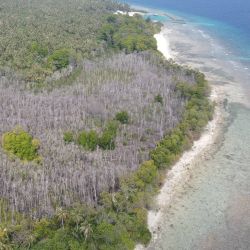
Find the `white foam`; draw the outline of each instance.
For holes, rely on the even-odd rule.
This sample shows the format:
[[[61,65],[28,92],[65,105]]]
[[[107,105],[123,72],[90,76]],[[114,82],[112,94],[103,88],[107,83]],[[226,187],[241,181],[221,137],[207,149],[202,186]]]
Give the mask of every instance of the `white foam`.
[[[144,13],[142,12],[128,12],[117,10],[114,14],[118,15],[118,14],[122,15],[126,15],[133,16],[137,14],[140,15],[144,15]]]

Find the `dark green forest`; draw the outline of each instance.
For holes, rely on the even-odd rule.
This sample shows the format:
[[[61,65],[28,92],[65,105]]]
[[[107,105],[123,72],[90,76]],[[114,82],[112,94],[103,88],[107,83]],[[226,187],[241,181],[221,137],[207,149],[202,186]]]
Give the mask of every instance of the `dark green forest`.
[[[213,106],[209,100],[209,87],[203,74],[194,70],[180,66],[172,61],[167,61],[157,50],[157,44],[153,35],[160,31],[161,25],[137,15],[132,17],[128,15],[114,14],[117,10],[130,11],[129,6],[110,0],[48,0],[8,1],[0,0],[0,135],[1,139],[0,152],[0,249],[39,250],[115,250],[119,249],[132,250],[138,242],[146,246],[151,239],[151,234],[147,226],[147,212],[152,206],[154,197],[160,189],[164,175],[179,158],[183,152],[191,147],[194,140],[198,138],[213,115]]]
[[[107,52],[107,49],[123,49],[128,52],[148,50],[149,48],[156,49],[156,43],[152,36],[157,29],[157,26],[150,22],[146,22],[139,16],[132,18],[120,15],[112,15],[116,9],[129,10],[128,6],[120,4],[114,1],[100,1],[96,0],[92,1],[85,0],[57,1],[50,0],[40,1],[36,0],[22,1],[9,0],[11,1],[1,1],[0,6],[0,37],[0,65],[2,71],[14,72],[27,81],[36,82],[50,81],[58,78],[58,74],[53,73],[64,70],[63,75],[70,74],[81,62],[82,58],[91,58],[103,55]]]

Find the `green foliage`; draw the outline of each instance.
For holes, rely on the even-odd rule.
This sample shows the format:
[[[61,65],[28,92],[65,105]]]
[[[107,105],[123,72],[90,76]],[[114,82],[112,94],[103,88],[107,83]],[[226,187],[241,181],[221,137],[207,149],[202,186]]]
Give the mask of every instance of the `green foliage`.
[[[0,227],[0,249],[4,249],[6,248],[2,247],[6,245],[4,244],[8,242],[8,233],[7,228],[3,227]],[[7,244],[6,247],[7,249]]]
[[[105,222],[101,222],[101,223],[97,225],[96,230],[96,238],[99,238],[99,241],[101,244],[110,245],[115,241],[116,235],[115,226],[112,225],[112,224]]]
[[[59,49],[54,51],[48,58],[48,64],[51,69],[58,70],[67,67],[69,64],[69,60],[70,54],[69,50],[64,48],[65,49]]]
[[[117,121],[113,120],[115,121],[109,121],[106,125],[100,137],[96,131],[92,130],[88,132],[86,131],[82,131],[78,134],[76,142],[74,139],[74,136],[72,132],[68,132],[64,133],[64,141],[67,143],[74,142],[83,147],[84,149],[93,151],[96,150],[97,146],[104,150],[111,150],[115,149],[115,142],[117,134],[118,125]]]
[[[101,29],[99,37],[100,39],[106,41],[107,45],[111,48],[117,48],[122,50],[124,49],[128,54],[135,51],[156,50],[157,46],[156,41],[153,36],[159,29],[158,25],[146,20],[139,16],[130,17],[121,15],[115,16],[116,15],[111,15],[107,17],[108,24],[104,24]]]
[[[72,132],[68,131],[69,132],[65,132],[63,136],[64,142],[66,143],[70,143],[74,141],[74,136]]]
[[[100,202],[105,209],[106,213],[111,214],[113,210],[117,215],[115,221],[115,225],[125,225],[125,230],[122,234],[123,236],[129,233],[129,237],[135,242],[140,242],[146,245],[151,240],[151,235],[147,227],[147,210],[143,208],[147,205],[145,200],[147,193],[152,191],[151,196],[155,191],[156,186],[158,178],[157,167],[155,166],[153,161],[148,161],[143,164],[140,167],[137,171],[127,178],[124,178],[121,183],[120,191],[114,194],[102,193]],[[118,233],[123,229],[119,227],[119,230],[115,231],[118,235],[120,240],[121,236]],[[115,229],[109,226],[108,231]]]
[[[125,37],[121,34],[116,34],[114,37],[114,44],[117,44],[120,49],[125,49],[126,52],[129,53],[136,51],[138,52],[153,49],[151,50],[156,50],[156,42],[153,37],[148,37],[145,35],[128,35]]]
[[[35,160],[39,158],[38,152],[39,146],[40,145],[39,140],[31,138],[33,137],[25,131],[22,128],[18,127],[13,130],[14,131],[6,132],[2,137],[2,145],[5,151],[11,156],[15,156],[25,161],[31,161]]]
[[[106,24],[102,27],[99,37],[101,40],[105,40],[106,41],[108,46],[114,46],[114,43],[113,36],[115,32],[115,29],[113,25],[111,24]]]
[[[53,249],[60,250],[70,250],[69,243],[71,239],[70,234],[64,229],[60,229],[56,231],[52,237],[48,238],[46,238],[38,243],[37,245],[31,248],[31,249],[36,250],[49,250]]]
[[[95,151],[94,150],[96,149],[98,142],[98,136],[96,132],[92,130],[88,132],[84,131],[81,132],[78,137],[78,144],[80,145],[87,150]]]
[[[0,20],[6,20],[1,24],[1,28],[4,32],[0,39],[0,69],[5,68],[9,68],[16,72],[29,82],[34,82],[43,83],[47,77],[51,76],[55,70],[61,69],[65,67],[69,64],[69,55],[67,49],[70,49],[78,63],[82,58],[89,58],[96,55],[100,55],[105,50],[105,46],[98,41],[97,34],[104,23],[112,22],[112,17],[106,20],[106,16],[118,9],[122,10],[127,7],[111,0],[102,1],[96,0],[75,0],[71,2],[64,0],[45,0],[41,1],[37,0],[20,2],[15,0],[9,0],[1,4]]]
[[[99,137],[99,141],[98,143],[101,149],[102,148],[104,150],[111,150],[115,149],[115,138],[113,134],[107,131],[106,130],[100,138]]]
[[[115,142],[117,131],[118,125],[116,121],[110,121],[105,128],[101,136],[98,141],[98,145],[104,150],[111,150],[115,149]]]
[[[157,103],[159,103],[163,105],[163,97],[159,94],[155,96],[154,101]]]
[[[173,162],[177,159],[181,152],[189,145],[189,141],[193,139],[192,137],[197,137],[201,132],[203,128],[212,117],[213,111],[213,107],[210,103],[207,97],[209,90],[207,83],[205,80],[204,75],[198,72],[195,72],[196,83],[195,85],[191,85],[187,83],[181,83],[177,84],[176,88],[182,96],[188,99],[182,122],[170,134],[166,135],[164,139],[159,143],[156,149],[152,150],[150,154],[155,163],[158,168],[169,168]]]
[[[152,187],[156,186],[156,181],[158,178],[157,168],[155,164],[154,165],[154,161],[150,160],[145,162],[140,166],[136,172],[127,179],[126,178],[122,180],[121,188],[124,193],[129,192],[132,196],[136,193],[144,191],[148,188],[148,185]],[[133,191],[133,192],[130,191],[134,190]]]
[[[121,123],[124,124],[128,124],[129,122],[129,117],[128,112],[124,111],[123,111],[116,113],[115,119]]]
[[[42,45],[37,42],[32,42],[31,47],[31,52],[35,54],[36,55],[37,55],[41,58],[43,58],[47,56],[48,54],[48,49],[47,47]]]
[[[152,160],[150,161],[148,161],[144,162],[136,172],[134,176],[135,185],[136,185],[138,189],[143,190],[145,190],[147,185],[153,185],[157,184],[155,182],[157,178],[158,174],[157,172],[157,168]],[[140,184],[143,183],[143,185]]]
[[[129,229],[131,229],[133,233],[131,235],[133,240],[137,242],[138,241],[142,243],[143,245],[147,245],[150,242],[151,238],[151,234],[148,228],[147,227],[147,210],[142,208],[137,208],[134,210],[133,225],[132,223],[133,227]]]
[[[33,234],[37,240],[43,239],[48,237],[54,234],[54,230],[53,226],[49,220],[45,218],[40,219],[42,220],[37,221],[34,223],[34,227]]]
[[[114,15],[109,15],[107,18],[107,22],[110,23],[116,23],[117,19],[118,18]]]
[[[151,157],[154,161],[156,165],[156,166],[164,168],[169,167],[173,161],[174,157],[174,156],[168,149],[163,146],[159,146],[154,150],[152,151],[150,155]]]
[[[73,67],[77,67],[80,63],[82,59],[103,55],[112,50],[125,50],[128,54],[134,51],[157,50],[157,45],[153,35],[159,31],[159,25],[145,20],[139,16],[131,17],[111,14],[118,9],[123,10],[129,9],[126,5],[110,0],[103,1],[95,0],[92,1],[88,0],[83,1],[77,0],[71,2],[64,0],[47,0],[41,1],[35,0],[30,3],[26,2],[20,3],[15,0],[9,0],[1,6],[0,17],[1,20],[6,20],[1,28],[6,31],[0,40],[0,69],[8,68],[16,72],[27,81],[32,83],[43,84],[49,82],[53,82],[52,75],[56,71],[67,67],[71,61],[74,61]]]

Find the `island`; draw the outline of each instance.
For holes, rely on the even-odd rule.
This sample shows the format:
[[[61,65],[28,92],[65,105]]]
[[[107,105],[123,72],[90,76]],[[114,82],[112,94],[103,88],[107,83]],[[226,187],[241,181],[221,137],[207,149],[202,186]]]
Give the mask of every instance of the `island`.
[[[81,249],[134,249],[137,244],[147,245],[152,237],[147,224],[148,211],[152,205],[152,200],[162,186],[165,173],[200,136],[205,126],[213,117],[214,106],[209,99],[210,89],[203,74],[195,70],[178,65],[172,60],[167,60],[162,53],[158,51],[161,24],[150,20],[137,13],[132,14],[129,6],[110,0],[76,0],[68,1],[64,0],[24,1],[10,0],[0,4],[0,24],[1,28],[0,49],[0,135],[1,139],[0,156],[0,249],[56,249],[72,250]]]

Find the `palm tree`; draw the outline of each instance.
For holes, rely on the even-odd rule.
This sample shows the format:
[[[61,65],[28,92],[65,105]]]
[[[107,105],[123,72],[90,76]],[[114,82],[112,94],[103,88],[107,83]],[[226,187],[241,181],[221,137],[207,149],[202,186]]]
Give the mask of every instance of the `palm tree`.
[[[31,246],[36,240],[35,236],[31,234],[29,234],[26,239],[25,244],[25,246],[28,248],[26,249],[30,249]]]
[[[64,229],[64,223],[65,221],[68,217],[68,212],[62,208],[60,207],[56,209],[56,215],[59,220],[61,220],[61,224]]]
[[[75,224],[76,222],[76,230],[80,229],[79,228],[79,225],[80,223],[83,219],[83,215],[81,211],[77,209],[75,209],[72,211],[71,212],[70,216],[74,222]]]
[[[85,221],[86,222],[81,223],[80,227],[79,228],[80,232],[84,235],[85,241],[90,237],[93,232],[93,230],[91,224]]]

